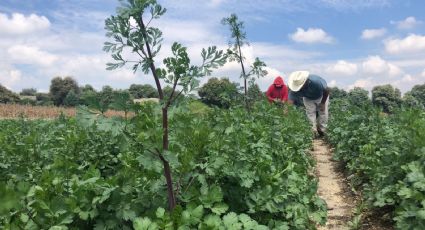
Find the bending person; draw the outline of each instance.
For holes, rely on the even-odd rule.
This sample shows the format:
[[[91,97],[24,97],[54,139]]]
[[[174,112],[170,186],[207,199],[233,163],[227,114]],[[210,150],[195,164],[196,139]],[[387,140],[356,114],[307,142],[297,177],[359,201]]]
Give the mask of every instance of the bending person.
[[[284,82],[282,78],[283,77],[277,76],[279,77],[276,77],[273,83],[268,89],[266,93],[267,98],[270,103],[275,102],[286,102],[288,99],[288,91],[287,87]]]
[[[326,131],[328,119],[329,89],[325,80],[319,76],[311,74],[307,71],[297,71],[290,74],[288,82],[289,90],[289,103],[293,103],[296,97],[301,97],[303,101],[308,119],[309,119],[312,125],[312,129],[316,137],[318,135],[323,136]]]

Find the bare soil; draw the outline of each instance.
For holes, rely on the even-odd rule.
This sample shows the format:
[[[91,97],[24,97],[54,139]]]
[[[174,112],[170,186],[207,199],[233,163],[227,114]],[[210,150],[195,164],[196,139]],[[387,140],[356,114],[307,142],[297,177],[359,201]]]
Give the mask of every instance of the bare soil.
[[[347,189],[347,184],[346,186],[344,175],[337,170],[337,162],[332,161],[332,154],[327,145],[320,138],[313,141],[313,149],[312,153],[317,161],[316,170],[316,174],[319,180],[318,191],[319,196],[326,201],[328,208],[328,220],[325,226],[318,227],[319,230],[332,229],[339,230],[350,229],[348,223],[352,217],[352,211],[355,207],[356,202],[355,202],[354,198]]]
[[[313,142],[313,149],[312,154],[315,158],[317,163],[316,166],[315,173],[319,180],[318,191],[319,196],[326,201],[328,208],[328,220],[325,226],[318,226],[318,230],[343,230],[352,228],[349,223],[355,215],[356,207],[361,201],[361,196],[353,193],[350,187],[347,179],[343,172],[343,168],[340,162],[334,161],[332,159],[332,151],[328,145],[321,139],[315,139]],[[384,213],[370,212],[363,210],[361,223],[359,224],[358,229],[366,230],[392,230],[393,228],[387,216],[386,218]]]

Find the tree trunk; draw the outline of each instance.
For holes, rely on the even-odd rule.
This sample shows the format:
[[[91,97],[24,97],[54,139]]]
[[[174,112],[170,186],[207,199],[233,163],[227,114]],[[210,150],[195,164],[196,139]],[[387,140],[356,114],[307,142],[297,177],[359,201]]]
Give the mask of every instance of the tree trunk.
[[[166,178],[167,186],[168,198],[169,210],[171,211],[175,208],[176,204],[176,201],[173,186],[171,171],[168,161],[161,155],[160,156],[164,166],[164,174]],[[162,108],[163,128],[163,152],[168,151],[169,144],[168,135],[168,108]]]
[[[244,80],[244,99],[246,108],[249,112],[249,105],[247,95],[247,79],[245,69],[244,67],[242,54],[240,44],[239,39],[238,37],[237,42],[239,53],[239,59],[241,64],[242,72]]]
[[[169,146],[168,133],[168,106],[162,107],[162,113],[163,135],[163,146],[162,153],[158,152],[159,157],[163,163],[164,171],[164,175],[166,178],[168,198],[169,209],[171,213],[176,205],[176,201],[173,187],[173,183],[172,179],[171,170],[169,163],[163,156],[162,154],[167,151]],[[163,91],[160,84],[159,78],[157,74],[155,64],[154,66],[153,58],[150,46],[148,42],[148,37],[146,33],[146,28],[143,21],[143,17],[141,15],[140,20],[140,25],[142,29],[142,35],[146,43],[145,43],[147,51],[148,56],[151,61],[150,66],[151,71],[154,77],[157,88],[159,95],[160,100],[164,99]]]

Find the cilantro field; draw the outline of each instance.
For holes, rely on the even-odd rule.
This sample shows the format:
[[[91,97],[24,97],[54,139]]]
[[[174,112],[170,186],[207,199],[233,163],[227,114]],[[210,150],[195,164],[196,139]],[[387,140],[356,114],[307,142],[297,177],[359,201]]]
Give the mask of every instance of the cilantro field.
[[[326,222],[326,203],[317,196],[317,180],[312,172],[315,165],[310,153],[312,138],[308,123],[301,109],[289,107],[287,111],[264,102],[256,103],[248,114],[244,107],[225,109],[204,107],[198,102],[187,102],[170,110],[170,147],[164,156],[171,166],[177,204],[171,213],[167,209],[167,186],[160,157],[155,152],[161,145],[161,108],[154,104],[139,105],[134,107],[136,115],[127,120],[122,117],[108,118],[91,113],[86,109],[79,109],[75,117],[61,116],[53,120],[16,119],[0,121],[0,156],[1,160],[0,195],[0,229],[313,229]],[[342,100],[334,103],[327,140],[335,147],[334,158],[346,165],[352,188],[362,194],[363,201],[370,210],[381,210],[392,218],[396,229],[422,229],[424,225],[424,186],[425,113],[421,110],[401,110],[393,114],[384,114],[370,104],[359,106]]]
[[[4,120],[0,121],[1,195],[0,224],[3,229],[202,229],[314,229],[316,224],[325,222],[326,216],[326,204],[316,195],[317,181],[309,171],[314,164],[308,152],[311,145],[309,127],[301,111],[290,109],[283,120],[282,110],[261,102],[253,108],[249,115],[244,108],[224,110],[217,109],[199,110],[189,105],[170,111],[170,148],[164,157],[170,162],[174,182],[177,205],[170,214],[167,210],[167,190],[161,161],[154,151],[161,146],[161,128],[160,109],[150,105],[136,109],[136,116],[127,121],[122,118],[104,118],[82,111],[74,118],[61,117],[53,121],[35,120]]]
[[[425,229],[425,113],[423,109],[400,110],[392,114],[381,113],[381,109],[375,107],[368,103],[361,105],[351,105],[345,101],[334,104],[328,140],[335,147],[334,158],[343,162],[346,166],[353,189],[362,194],[363,201],[368,208],[386,213],[394,221],[396,229]]]
[[[259,54],[267,58],[255,57],[246,33],[244,23],[234,12],[219,21],[227,33],[205,33],[203,21],[199,19],[202,37],[190,32],[191,26],[177,26],[173,24],[173,15],[190,14],[171,4],[171,17],[162,18],[168,10],[155,0],[118,0],[114,14],[76,12],[78,17],[88,14],[102,20],[90,24],[103,27],[101,38],[76,31],[83,40],[66,45],[68,52],[82,58],[70,58],[73,62],[66,64],[60,55],[50,55],[37,47],[14,46],[6,50],[12,60],[23,59],[21,63],[4,65],[24,68],[37,63],[43,67],[55,66],[54,70],[8,70],[1,72],[9,84],[24,82],[27,73],[48,75],[68,67],[90,80],[95,80],[90,74],[99,74],[96,84],[108,84],[105,79],[131,85],[126,89],[104,85],[100,91],[89,84],[80,85],[70,76],[52,78],[48,92],[39,92],[34,88],[22,89],[21,96],[0,85],[0,219],[0,230],[92,230],[175,230],[232,230],[247,229],[300,230],[353,228],[363,230],[370,215],[384,219],[391,227],[374,226],[373,230],[425,230],[425,84],[417,86],[411,74],[375,55],[367,55],[367,59],[357,65],[342,60],[348,53],[339,53],[337,66],[326,66],[331,61],[313,46],[296,45],[311,48],[294,52],[279,40],[279,45],[265,45]],[[287,72],[300,68],[323,69],[322,73],[337,72],[338,78],[321,79],[316,99],[321,111],[327,114],[327,100],[330,104],[328,129],[320,137],[313,132],[302,103],[294,103],[285,96],[268,101],[258,83],[266,84],[280,74],[291,87]],[[342,44],[319,28],[297,28],[295,33],[288,37],[294,42]],[[411,34],[404,40],[385,38],[384,45],[402,42],[398,47],[409,46],[408,52],[423,50],[425,38]],[[350,76],[357,74],[365,78],[344,86],[348,91],[334,87],[344,74]],[[271,38],[259,24],[269,21],[249,16],[250,27],[265,37]],[[383,28],[378,30],[363,30],[362,41],[384,35],[388,31]],[[78,46],[102,50],[102,55],[85,58]],[[392,80],[384,85],[374,84],[380,80],[368,74],[388,74]],[[297,91],[311,87],[310,73],[306,75]],[[217,39],[214,34],[227,42],[208,46]],[[425,78],[425,70],[415,69],[415,74]],[[18,26],[25,17],[14,13]],[[372,86],[371,97],[368,91],[356,85]],[[50,23],[44,15],[39,21],[49,27]],[[51,14],[68,21],[67,17],[55,11]],[[418,37],[420,49],[410,47]],[[252,45],[262,45],[256,34]],[[413,17],[407,17],[411,23],[422,24]],[[311,38],[311,33],[321,36],[319,40]],[[254,12],[263,12],[253,3]],[[312,57],[318,58],[319,64],[310,61]],[[30,53],[29,58],[16,52]],[[345,24],[340,31],[350,31]],[[93,40],[98,46],[85,44]],[[322,1],[329,3],[340,3],[344,1]],[[50,60],[39,60],[45,54]],[[198,11],[204,16],[214,14]],[[0,15],[0,19],[9,20],[7,16]],[[230,81],[230,77],[237,78],[239,82]],[[226,1],[211,1],[218,5]],[[341,49],[333,47],[331,54]],[[264,60],[270,61],[273,65],[267,66]],[[333,180],[323,183],[325,177]],[[287,84],[278,84],[280,89]]]

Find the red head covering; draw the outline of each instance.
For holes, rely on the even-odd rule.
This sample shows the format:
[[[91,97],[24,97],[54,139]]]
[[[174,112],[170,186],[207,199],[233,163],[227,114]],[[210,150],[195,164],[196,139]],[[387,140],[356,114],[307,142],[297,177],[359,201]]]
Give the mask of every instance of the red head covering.
[[[268,90],[267,89],[266,95],[269,101],[271,102],[275,99],[278,99],[282,101],[287,101],[288,99],[288,91],[286,86],[284,82],[282,77],[278,76],[279,77],[276,77],[272,85],[271,84]]]
[[[273,84],[277,87],[282,87],[284,85],[284,81],[283,81],[282,77],[278,76],[279,77],[276,77]]]

